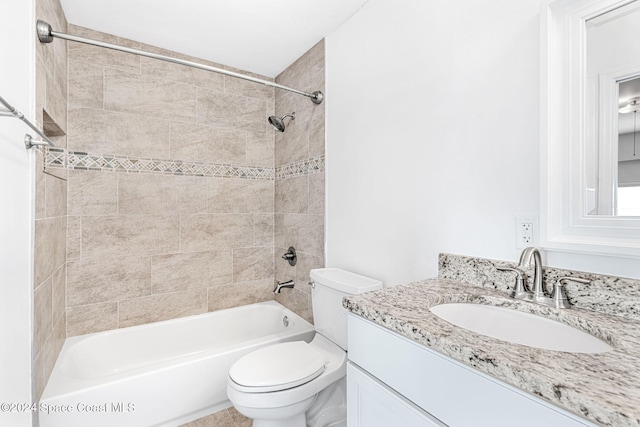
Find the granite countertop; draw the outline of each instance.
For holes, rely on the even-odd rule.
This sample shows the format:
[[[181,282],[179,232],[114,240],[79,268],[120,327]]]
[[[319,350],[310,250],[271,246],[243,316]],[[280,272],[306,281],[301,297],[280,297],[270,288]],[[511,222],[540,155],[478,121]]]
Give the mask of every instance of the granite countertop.
[[[505,292],[441,278],[432,279],[345,298],[343,304],[347,310],[427,347],[441,353],[598,424],[606,426],[640,426],[640,321],[578,308],[560,310],[513,299]],[[437,317],[428,310],[430,306],[454,302],[469,302],[502,306],[538,315],[565,323],[601,338],[614,348],[609,352],[597,354],[570,353],[534,348],[502,341],[455,326]]]

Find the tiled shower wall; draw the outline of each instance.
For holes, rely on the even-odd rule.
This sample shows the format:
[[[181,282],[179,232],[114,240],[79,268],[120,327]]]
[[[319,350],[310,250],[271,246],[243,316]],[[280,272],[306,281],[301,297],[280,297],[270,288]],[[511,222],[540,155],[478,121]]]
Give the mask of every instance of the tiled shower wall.
[[[47,46],[37,42],[36,96],[37,120],[57,145],[45,158],[37,152],[34,290],[34,402],[39,399],[66,336],[124,327],[272,299],[273,280],[296,280],[296,289],[284,289],[277,300],[312,321],[309,287],[309,269],[324,266],[324,104],[314,105],[308,98],[208,72],[90,46],[56,40]],[[278,76],[277,82],[309,91],[324,90],[324,46],[322,41]],[[37,16],[64,32],[202,62],[197,59],[68,24],[58,0],[37,0]],[[274,131],[265,123],[268,115],[296,111],[296,121],[289,123],[285,134],[275,134],[278,146],[274,148]],[[298,265],[292,268],[280,258],[290,244],[298,249]]]
[[[274,112],[274,89],[213,73],[142,57],[69,42],[68,160],[67,332],[69,336],[141,324],[272,299],[274,268],[274,229],[273,133],[265,119]],[[73,34],[200,62],[204,61],[72,25],[68,29]]]
[[[324,266],[324,205],[325,103],[316,105],[307,98],[276,89],[275,108],[277,116],[293,112],[297,113],[295,120],[288,122],[285,133],[276,133],[275,146],[276,179],[275,184],[275,279],[280,281],[295,280],[295,287],[292,291],[287,289],[275,297],[279,301],[312,322],[311,298],[309,270]],[[278,83],[310,92],[319,90],[324,93],[325,80],[324,53],[324,41],[321,41],[275,78]],[[298,258],[296,266],[292,267],[281,257],[290,246],[295,246]]]
[[[65,298],[67,201],[66,196],[66,171],[61,169],[45,170],[42,151],[38,150],[35,154],[36,158],[35,183],[35,217],[34,286],[33,357],[33,401],[38,402],[66,336]],[[36,120],[57,146],[64,148],[66,143],[65,133],[67,126],[67,42],[56,39],[53,43],[45,45],[36,42]],[[36,17],[47,21],[55,28],[66,32],[67,22],[58,0],[36,0]]]

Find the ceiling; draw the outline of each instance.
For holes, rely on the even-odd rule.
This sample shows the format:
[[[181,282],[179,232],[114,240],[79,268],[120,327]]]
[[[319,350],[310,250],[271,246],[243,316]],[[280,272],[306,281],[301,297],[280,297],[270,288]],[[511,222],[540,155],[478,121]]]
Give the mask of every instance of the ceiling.
[[[273,78],[319,41],[339,27],[369,0],[60,0],[69,23],[168,49]]]

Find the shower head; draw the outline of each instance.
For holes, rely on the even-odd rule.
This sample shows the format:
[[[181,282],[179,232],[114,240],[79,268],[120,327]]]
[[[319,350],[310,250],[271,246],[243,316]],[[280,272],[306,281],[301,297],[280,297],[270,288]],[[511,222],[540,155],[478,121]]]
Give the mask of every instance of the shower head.
[[[291,117],[291,120],[295,120],[295,112],[291,112],[293,113],[282,115],[284,116],[277,117],[279,116],[271,116],[268,118],[268,122],[273,126],[273,128],[280,132],[284,132],[286,125],[285,127],[284,119],[287,117]]]

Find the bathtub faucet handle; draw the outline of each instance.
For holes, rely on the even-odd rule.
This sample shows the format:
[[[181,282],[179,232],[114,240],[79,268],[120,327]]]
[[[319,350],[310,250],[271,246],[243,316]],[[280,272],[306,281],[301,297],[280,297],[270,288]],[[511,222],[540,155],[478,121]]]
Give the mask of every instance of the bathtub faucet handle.
[[[295,282],[294,284],[294,280],[290,280],[285,282],[280,282],[278,281],[273,291],[275,293],[281,293],[281,289],[284,288],[294,288]]]
[[[297,255],[294,247],[290,246],[285,254],[282,255],[282,259],[286,260],[291,266],[295,266],[297,261]]]

